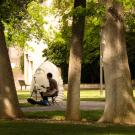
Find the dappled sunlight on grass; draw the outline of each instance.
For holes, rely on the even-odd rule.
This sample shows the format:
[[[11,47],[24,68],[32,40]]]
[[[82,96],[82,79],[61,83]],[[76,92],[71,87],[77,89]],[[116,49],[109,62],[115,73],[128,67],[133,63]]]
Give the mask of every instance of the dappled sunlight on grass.
[[[100,90],[81,90],[80,95],[81,100],[85,101],[89,101],[90,99],[90,101],[95,99],[97,102],[97,100],[101,101],[104,100],[105,96],[105,92],[104,91],[102,95],[100,94]],[[68,99],[66,98],[67,96],[67,91],[65,91],[64,94],[65,99]]]
[[[45,119],[49,120],[64,121],[65,119],[65,111],[40,111],[38,112],[24,112],[26,118],[33,119]],[[81,121],[86,122],[90,121],[91,122],[95,122],[99,119],[103,112],[103,110],[92,110],[88,111],[81,111]]]
[[[84,101],[104,101],[105,99],[105,92],[104,90],[102,95],[100,94],[100,90],[81,90],[80,95],[81,100]],[[19,100],[22,99],[26,99],[30,97],[31,91],[17,91],[17,93]],[[67,98],[67,91],[64,91],[64,100],[68,99]],[[135,96],[135,90],[133,92],[134,94],[134,98]]]
[[[42,111],[38,111],[40,112],[24,112],[25,116],[25,117],[29,118],[33,118],[37,119],[40,118],[44,119],[57,120],[64,120],[65,118],[65,112],[63,111],[44,111],[46,112]]]
[[[65,117],[63,116],[58,116],[56,115],[52,117],[52,120],[65,120]]]
[[[81,90],[80,95],[82,101],[104,101],[104,100],[105,95],[103,91],[103,95],[100,94],[100,90]],[[17,93],[19,100],[24,99],[26,99],[30,97],[31,92],[29,91],[18,91]],[[68,99],[67,98],[67,91],[64,91],[64,100]]]
[[[22,99],[26,99],[30,97],[31,91],[17,91],[18,98],[19,100]]]
[[[108,135],[134,135],[135,133],[135,126],[131,125],[122,125],[106,123],[97,123],[95,122],[99,119],[103,112],[102,110],[95,110],[93,111],[81,111],[82,121],[77,122],[69,121],[69,122],[64,120],[64,116],[65,112],[60,111],[48,112],[29,112],[25,113],[25,115],[27,118],[31,118],[32,119],[27,119],[19,120],[15,121],[15,120],[10,121],[8,120],[0,120],[0,133],[3,135],[25,135],[38,135],[57,135],[55,134],[62,135]]]
[[[41,111],[37,112],[24,112],[25,116],[25,117],[29,118],[33,118],[32,119],[34,118],[37,119],[42,118],[42,119],[57,120],[65,120],[65,111]],[[81,117],[82,121],[97,121],[99,119],[103,112],[103,110],[91,110],[87,111],[81,111]]]

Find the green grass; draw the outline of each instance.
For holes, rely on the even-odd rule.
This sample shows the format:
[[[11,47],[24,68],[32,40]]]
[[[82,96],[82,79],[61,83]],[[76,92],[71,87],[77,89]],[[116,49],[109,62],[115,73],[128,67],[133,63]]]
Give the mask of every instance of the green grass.
[[[19,100],[24,99],[26,99],[30,97],[31,92],[29,91],[17,91],[17,95]]]
[[[22,107],[33,107],[33,105],[29,103],[25,102],[27,103],[19,103],[19,106]]]
[[[80,97],[81,101],[105,101],[105,93],[104,91],[102,95],[100,94],[100,90],[81,90],[80,93]],[[17,91],[17,93],[19,100],[24,99],[26,99],[30,97],[31,92],[29,91]],[[67,100],[67,91],[64,91],[64,100]],[[135,90],[133,92],[134,94],[134,98],[135,96]]]
[[[103,92],[103,95],[100,95],[100,91],[98,90],[81,90],[80,95],[81,100],[84,101],[104,101],[105,100],[104,96],[105,97]],[[24,99],[26,99],[30,97],[31,92],[29,91],[17,91],[17,93],[19,100]],[[68,99],[67,98],[67,91],[64,91],[64,100]]]
[[[100,91],[98,90],[81,90],[80,93],[80,97],[81,101],[104,101],[105,99],[104,92],[103,95],[100,95]],[[65,101],[67,98],[66,99],[67,96],[67,91],[64,91],[64,93]]]
[[[123,125],[103,124],[97,124],[96,122],[101,116],[103,112],[103,110],[91,110],[89,111],[81,111],[81,114],[82,122],[77,124],[73,123],[74,122],[66,123],[64,122],[65,118],[65,112],[63,111],[55,111],[35,112],[24,112],[25,117],[30,119],[30,121],[25,120],[13,121],[15,120],[10,121],[6,120],[0,120],[0,134],[3,135],[31,135],[80,135],[135,135],[135,126]],[[81,100],[85,100],[90,101],[90,100],[97,101],[103,101],[104,99],[104,95],[100,95],[100,91],[98,90],[82,90],[81,93]],[[31,92],[27,91],[19,92],[21,91],[17,92],[19,99],[25,99],[29,97]],[[28,104],[21,104],[21,106],[27,107],[32,105]],[[64,92],[65,100],[66,100],[67,91]],[[38,118],[39,119],[41,120],[39,122]]]
[[[42,111],[40,112],[27,112],[23,113],[25,114],[25,117],[30,118],[35,118],[35,119],[39,118],[43,118],[53,120],[64,120],[65,118],[65,112],[63,111]],[[89,111],[81,111],[81,116],[82,120],[87,121],[97,121],[99,119],[103,112],[103,110],[91,110]]]
[[[135,126],[121,125],[100,124],[76,124],[70,123],[72,124],[67,124],[62,122],[60,123],[50,123],[38,121],[2,121],[1,119],[0,124],[0,134],[3,135],[134,135],[135,133]]]
[[[97,124],[96,122],[100,117],[103,112],[102,110],[95,110],[93,111],[81,111],[81,115],[83,120],[87,120],[88,121],[76,122],[67,122],[63,121],[64,116],[65,112],[61,111],[47,112],[29,112],[25,113],[25,116],[28,118],[33,118],[35,119],[26,120],[22,119],[24,120],[0,120],[0,134],[3,135],[135,135],[135,126],[127,125],[123,125],[103,124]],[[40,117],[40,121],[39,119]]]

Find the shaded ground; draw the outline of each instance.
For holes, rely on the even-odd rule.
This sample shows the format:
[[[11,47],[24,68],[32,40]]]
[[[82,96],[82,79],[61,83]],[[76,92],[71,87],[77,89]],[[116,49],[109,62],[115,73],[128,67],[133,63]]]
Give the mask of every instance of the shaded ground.
[[[73,123],[69,123],[71,124],[60,122],[62,121],[55,123],[47,123],[45,120],[44,122],[38,121],[1,121],[0,124],[0,131],[1,135],[135,135],[135,127],[133,126],[119,125],[101,124],[90,124],[85,122],[85,124]]]
[[[21,107],[21,109],[25,112],[31,112],[32,110],[32,112],[36,111],[34,112],[39,111],[65,111],[66,107],[66,101],[63,101],[59,103],[54,105],[48,106],[43,106],[35,105],[28,107]],[[105,104],[104,102],[92,101],[82,101],[81,100],[80,105],[81,110],[99,110],[103,109]]]

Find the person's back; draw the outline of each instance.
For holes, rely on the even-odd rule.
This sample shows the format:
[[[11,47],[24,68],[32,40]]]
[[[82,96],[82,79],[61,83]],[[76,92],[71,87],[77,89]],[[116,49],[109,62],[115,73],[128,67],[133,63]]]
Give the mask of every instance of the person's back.
[[[50,91],[55,90],[59,91],[58,90],[58,88],[57,81],[54,79],[50,78],[49,81],[49,85],[50,85],[49,89]]]

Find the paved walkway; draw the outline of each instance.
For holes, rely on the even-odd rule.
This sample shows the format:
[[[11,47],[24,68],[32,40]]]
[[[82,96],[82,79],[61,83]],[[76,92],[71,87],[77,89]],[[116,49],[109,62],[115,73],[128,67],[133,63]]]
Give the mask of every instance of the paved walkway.
[[[54,105],[48,106],[44,106],[34,105],[31,107],[22,107],[21,109],[25,112],[32,112],[36,111],[34,112],[39,111],[64,111],[66,108],[66,101],[63,101],[59,103]],[[105,102],[104,104],[104,102],[94,101],[81,101],[80,105],[80,109],[83,110],[91,110],[104,109]]]

